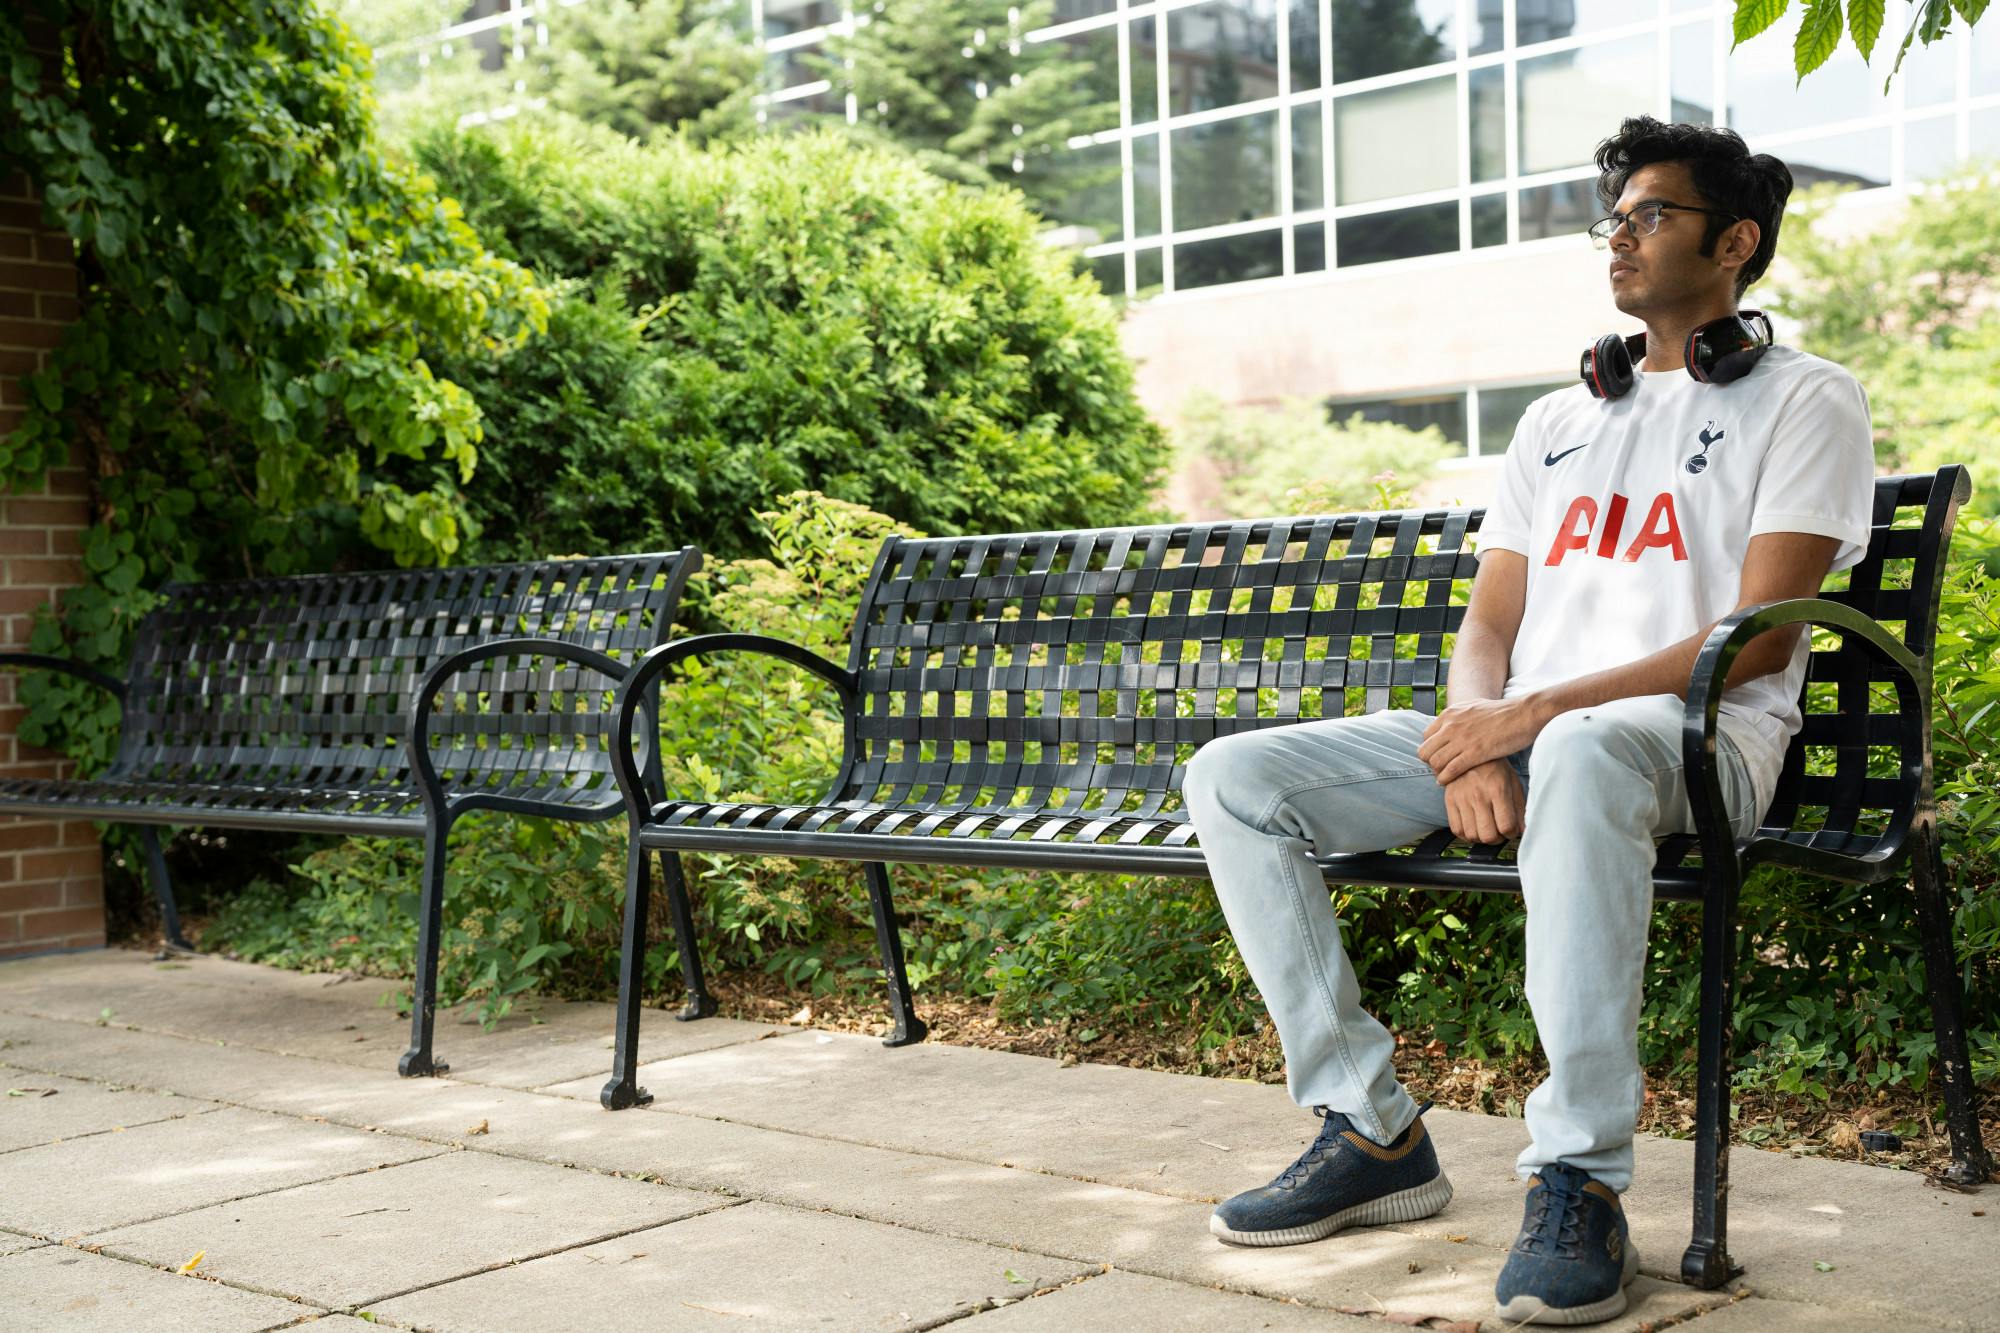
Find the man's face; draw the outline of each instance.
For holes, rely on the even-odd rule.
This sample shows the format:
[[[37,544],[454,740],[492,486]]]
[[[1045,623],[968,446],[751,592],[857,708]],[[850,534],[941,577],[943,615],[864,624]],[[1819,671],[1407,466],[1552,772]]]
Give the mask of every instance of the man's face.
[[[1720,240],[1714,255],[1701,256],[1701,242],[1711,217],[1707,214],[1671,208],[1661,214],[1658,229],[1650,235],[1635,236],[1630,226],[1620,226],[1611,238],[1608,272],[1614,303],[1622,313],[1635,316],[1728,296],[1733,290],[1734,270],[1720,267],[1716,262],[1723,252]],[[1713,207],[1695,191],[1687,167],[1682,163],[1660,163],[1641,167],[1629,180],[1614,210],[1625,215],[1647,201],[1698,207]]]

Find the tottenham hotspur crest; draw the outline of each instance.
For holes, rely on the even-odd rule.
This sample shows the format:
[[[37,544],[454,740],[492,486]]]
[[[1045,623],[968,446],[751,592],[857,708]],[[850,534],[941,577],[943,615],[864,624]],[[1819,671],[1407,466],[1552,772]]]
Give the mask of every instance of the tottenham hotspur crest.
[[[1702,449],[1699,453],[1688,458],[1685,463],[1686,470],[1693,474],[1699,474],[1705,469],[1708,461],[1706,455],[1710,447],[1723,438],[1726,432],[1716,429],[1716,422],[1710,419],[1699,433]]]

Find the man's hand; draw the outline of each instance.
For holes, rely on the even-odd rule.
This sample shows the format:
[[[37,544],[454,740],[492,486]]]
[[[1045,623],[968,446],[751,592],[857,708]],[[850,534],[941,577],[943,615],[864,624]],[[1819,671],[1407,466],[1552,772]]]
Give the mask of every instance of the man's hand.
[[[1450,828],[1456,837],[1479,843],[1497,843],[1520,836],[1524,828],[1525,796],[1520,780],[1510,764],[1504,758],[1477,765],[1444,788]]]
[[[1533,695],[1505,699],[1475,699],[1447,707],[1428,726],[1416,755],[1431,768],[1439,784],[1448,787],[1473,769],[1492,760],[1504,759],[1532,743],[1547,720]]]

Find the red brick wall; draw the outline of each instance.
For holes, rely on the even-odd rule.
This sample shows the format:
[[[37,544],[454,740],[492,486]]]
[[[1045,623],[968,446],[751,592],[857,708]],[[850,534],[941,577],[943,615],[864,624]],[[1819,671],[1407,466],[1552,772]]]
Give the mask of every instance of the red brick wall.
[[[0,957],[105,943],[101,853],[94,827],[89,822],[0,817]],[[0,435],[15,429],[23,415],[22,376],[45,366],[64,329],[78,311],[78,277],[67,238],[43,225],[41,206],[25,177],[15,173],[0,178]],[[37,609],[81,580],[80,537],[89,520],[87,476],[79,466],[53,470],[41,488],[0,497],[0,649],[26,649]],[[45,777],[66,774],[69,764],[18,743],[15,736],[23,711],[17,704],[18,672],[0,672],[0,777]]]

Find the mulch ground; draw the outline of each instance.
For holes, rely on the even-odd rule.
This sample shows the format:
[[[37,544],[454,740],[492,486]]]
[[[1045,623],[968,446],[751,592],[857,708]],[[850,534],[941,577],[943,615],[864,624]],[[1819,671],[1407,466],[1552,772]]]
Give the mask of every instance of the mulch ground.
[[[1902,1090],[1835,1089],[1827,1102],[1762,1091],[1737,1096],[1733,1142],[1743,1148],[1861,1162],[1933,1175],[1950,1163],[1948,1137],[1925,1101]],[[1094,1017],[1095,1038],[1080,1042],[1077,1024],[1021,1025],[1001,1021],[987,1003],[926,994],[918,1005],[932,1040],[1058,1059],[1283,1084],[1283,1057],[1275,1031],[1268,1023],[1257,1035],[1206,1049],[1147,1027],[1123,1027]],[[1399,1076],[1413,1095],[1453,1109],[1515,1117],[1545,1070],[1537,1059],[1500,1063],[1453,1057],[1440,1042],[1416,1043],[1400,1038],[1395,1062]],[[821,1028],[885,1036],[889,1026],[883,1006],[829,996],[809,1000],[776,976],[747,971],[709,978],[722,1015],[750,1021],[810,1023]],[[1694,1087],[1656,1081],[1647,1090],[1640,1131],[1673,1137],[1691,1137],[1694,1129]],[[1913,1122],[1923,1128],[1896,1153],[1863,1150],[1859,1133]],[[1985,1143],[2000,1161],[2000,1086],[1982,1089],[1981,1126]]]

